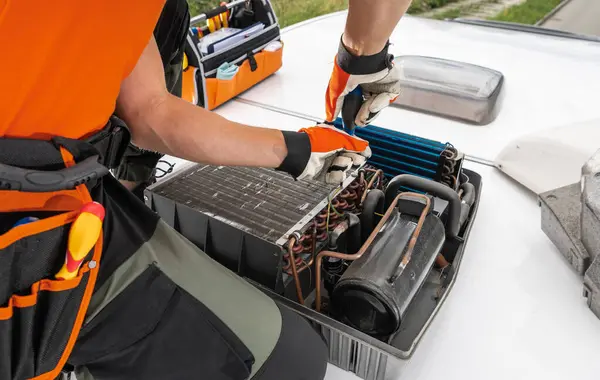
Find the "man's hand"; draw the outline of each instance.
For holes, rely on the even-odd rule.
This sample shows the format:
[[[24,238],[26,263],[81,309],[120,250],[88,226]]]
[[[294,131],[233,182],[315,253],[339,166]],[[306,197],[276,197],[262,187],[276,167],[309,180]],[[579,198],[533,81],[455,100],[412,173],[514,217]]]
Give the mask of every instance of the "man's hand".
[[[194,105],[169,93],[166,89],[163,69],[156,43],[152,38],[131,74],[122,82],[116,112],[126,123],[132,132],[133,141],[138,147],[182,158],[191,161],[214,165],[276,168],[289,173],[296,178],[314,178],[337,183],[342,180],[353,158],[357,164],[371,153],[367,142],[327,126],[319,126],[303,129],[298,132],[287,132],[274,129],[254,127],[233,122],[215,113]],[[331,171],[331,164],[337,165]],[[343,153],[345,157],[336,157]]]
[[[333,70],[326,93],[326,115],[327,121],[332,122],[340,113],[346,95],[359,85],[365,98],[364,102],[355,120],[356,126],[364,126],[370,123],[379,113],[383,109],[396,99],[400,93],[399,81],[401,74],[398,68],[393,65],[393,56],[388,53],[389,39],[392,32],[403,15],[409,7],[411,0],[349,0],[348,16],[346,22],[345,30],[341,39]]]
[[[355,122],[357,126],[363,127],[370,123],[379,113],[400,95],[400,74],[398,68],[393,65],[393,55],[388,54],[388,45],[379,53],[369,56],[357,56],[350,52],[341,40],[340,47],[334,63],[334,67],[326,93],[326,109],[327,121],[331,122],[340,114],[345,97],[359,85],[364,97],[364,101],[356,117]]]
[[[343,131],[327,125],[318,125],[316,126],[302,129],[298,132],[283,132],[287,147],[288,154],[286,158],[277,169],[288,172],[298,179],[317,179],[333,184],[338,184],[344,181],[348,172],[352,167],[361,165],[372,155],[367,141],[347,134]]]

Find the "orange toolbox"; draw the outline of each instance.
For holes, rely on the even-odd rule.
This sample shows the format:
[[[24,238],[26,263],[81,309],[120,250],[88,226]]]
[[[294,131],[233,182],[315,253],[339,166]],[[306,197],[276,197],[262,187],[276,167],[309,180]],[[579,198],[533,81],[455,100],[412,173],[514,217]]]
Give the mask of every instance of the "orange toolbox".
[[[238,0],[220,3],[219,7],[210,10],[191,19],[186,44],[182,79],[183,85],[183,98],[199,106],[212,110],[262,81],[280,69],[282,65],[283,44],[277,18],[269,0]]]

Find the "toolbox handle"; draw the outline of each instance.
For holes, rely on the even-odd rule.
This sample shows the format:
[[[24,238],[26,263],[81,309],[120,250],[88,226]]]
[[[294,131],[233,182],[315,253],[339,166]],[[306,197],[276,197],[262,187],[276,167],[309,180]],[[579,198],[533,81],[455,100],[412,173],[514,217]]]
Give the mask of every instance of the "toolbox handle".
[[[190,26],[195,25],[201,22],[219,15],[219,14],[224,13],[236,6],[246,3],[247,0],[236,0],[226,4],[210,10],[204,13],[191,18],[190,22]]]
[[[0,189],[27,192],[50,192],[75,189],[77,186],[97,179],[109,173],[109,169],[98,162],[99,156],[95,155],[90,157],[75,165],[70,167],[55,171],[45,171],[26,169],[0,163]]]
[[[209,19],[219,15],[219,14],[224,13],[228,11],[228,7],[226,6],[220,6],[218,7],[208,11],[204,14],[207,19]]]
[[[389,208],[397,194],[400,187],[408,187],[417,190],[422,191],[443,199],[449,202],[449,210],[448,221],[446,230],[446,234],[451,237],[457,237],[459,232],[460,226],[461,202],[459,196],[455,191],[443,184],[418,176],[406,174],[402,174],[393,178],[388,184],[385,193],[385,209]]]

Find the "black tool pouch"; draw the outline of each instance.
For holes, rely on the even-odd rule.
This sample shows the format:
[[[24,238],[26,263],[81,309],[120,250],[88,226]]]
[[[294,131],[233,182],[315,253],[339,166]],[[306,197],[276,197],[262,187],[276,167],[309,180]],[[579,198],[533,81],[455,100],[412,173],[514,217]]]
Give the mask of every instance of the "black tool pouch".
[[[72,278],[61,280],[54,278],[65,262],[69,230],[83,205],[92,201],[86,185],[106,174],[108,170],[98,163],[98,157],[91,156],[76,165],[72,154],[63,145],[78,146],[79,142],[66,140],[51,142],[0,138],[0,221],[0,379],[54,379],[66,361],[75,342],[91,297],[97,274],[102,248],[101,237]]]
[[[125,123],[115,116],[111,116],[110,120],[103,129],[87,139],[86,142],[92,145],[99,152],[99,162],[109,169],[116,169],[121,163],[123,157],[131,141],[131,135],[129,130]]]

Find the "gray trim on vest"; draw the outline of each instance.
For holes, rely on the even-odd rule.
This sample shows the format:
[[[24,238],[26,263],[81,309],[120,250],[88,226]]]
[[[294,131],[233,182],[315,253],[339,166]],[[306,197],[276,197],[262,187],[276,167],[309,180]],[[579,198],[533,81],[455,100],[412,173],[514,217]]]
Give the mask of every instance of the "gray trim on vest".
[[[252,376],[263,366],[276,345],[281,334],[282,323],[280,311],[273,300],[241,278],[216,262],[160,219],[153,237],[138,250],[132,257],[122,264],[92,297],[85,322],[87,324],[110,302],[119,294],[153,262],[174,282],[204,304],[232,330],[249,349],[255,357]]]

